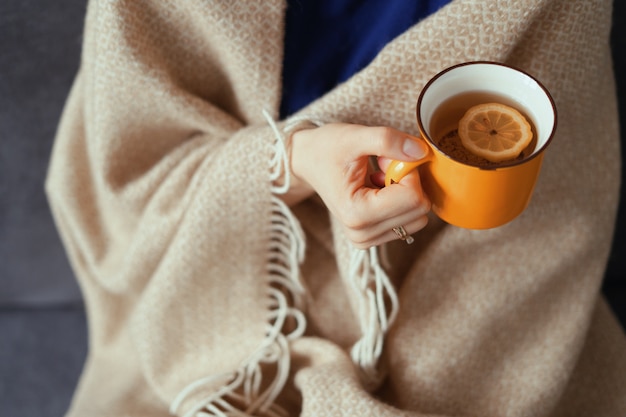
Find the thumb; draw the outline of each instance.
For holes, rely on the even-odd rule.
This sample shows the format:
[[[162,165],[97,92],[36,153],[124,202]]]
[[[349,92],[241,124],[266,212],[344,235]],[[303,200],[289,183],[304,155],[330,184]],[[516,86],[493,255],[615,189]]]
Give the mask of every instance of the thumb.
[[[417,161],[426,157],[429,151],[428,147],[422,139],[392,128],[386,127],[366,127],[365,137],[359,145],[361,145],[352,149],[364,155],[373,155],[393,160],[410,161]]]
[[[403,140],[402,138],[401,146],[402,156],[398,155],[395,159],[402,160],[406,160],[407,157],[411,161],[423,159],[428,153],[428,147],[422,139],[413,137],[406,136]],[[388,157],[391,155],[384,155]]]

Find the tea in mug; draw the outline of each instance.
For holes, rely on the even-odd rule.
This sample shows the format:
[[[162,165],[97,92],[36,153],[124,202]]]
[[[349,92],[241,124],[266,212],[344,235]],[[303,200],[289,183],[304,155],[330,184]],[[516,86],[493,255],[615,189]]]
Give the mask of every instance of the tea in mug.
[[[506,97],[487,92],[472,91],[459,94],[444,101],[434,112],[430,126],[431,138],[439,149],[457,161],[467,164],[488,168],[510,165],[526,158],[532,154],[536,146],[537,140],[536,129],[531,120],[515,101]],[[501,142],[505,143],[507,149],[501,147]],[[494,144],[500,146],[491,149]]]

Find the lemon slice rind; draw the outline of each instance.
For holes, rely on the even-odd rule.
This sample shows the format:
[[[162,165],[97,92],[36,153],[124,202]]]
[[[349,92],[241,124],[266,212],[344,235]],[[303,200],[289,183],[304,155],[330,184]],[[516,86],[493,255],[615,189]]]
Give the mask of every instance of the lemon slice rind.
[[[493,162],[502,162],[514,159],[530,144],[533,136],[531,126],[524,116],[517,110],[509,106],[499,103],[486,103],[470,107],[459,122],[458,134],[464,147],[472,153]]]

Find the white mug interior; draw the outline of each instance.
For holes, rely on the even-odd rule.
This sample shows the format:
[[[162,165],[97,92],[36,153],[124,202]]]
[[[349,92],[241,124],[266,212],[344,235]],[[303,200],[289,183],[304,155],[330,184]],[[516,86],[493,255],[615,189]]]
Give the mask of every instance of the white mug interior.
[[[534,78],[528,74],[500,63],[486,62],[472,62],[458,65],[443,71],[433,78],[425,87],[420,96],[418,114],[419,122],[429,137],[431,120],[436,109],[446,100],[459,94],[474,91],[486,92],[504,96],[518,104],[531,119],[536,128],[537,136],[537,145],[532,155],[539,153],[547,146],[554,132],[556,123],[556,112],[553,100],[547,90]]]

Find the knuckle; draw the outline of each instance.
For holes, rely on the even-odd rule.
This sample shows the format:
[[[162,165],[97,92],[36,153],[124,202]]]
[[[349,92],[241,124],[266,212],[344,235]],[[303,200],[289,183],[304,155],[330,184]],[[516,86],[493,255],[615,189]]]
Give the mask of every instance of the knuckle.
[[[378,152],[382,154],[382,151],[387,149],[392,146],[397,138],[396,131],[392,128],[384,126],[381,126],[373,128],[372,140],[376,143],[377,147],[380,151]]]
[[[422,194],[424,193],[416,192],[415,193],[411,193],[410,198],[409,204],[412,209],[421,213],[427,213],[430,209],[430,201]]]
[[[429,219],[427,215],[424,215],[420,217],[416,225],[417,227],[417,228],[416,232],[423,229],[425,227],[426,227],[429,221]]]
[[[429,217],[426,215],[425,214],[422,218],[421,226],[420,230],[427,226],[429,222]]]
[[[367,220],[353,212],[351,213],[346,213],[342,218],[342,222],[347,229],[357,231],[366,228],[368,224]]]
[[[431,208],[431,203],[429,199],[422,193],[421,194],[419,198],[419,206],[416,208],[419,210],[424,214],[430,212]]]
[[[420,213],[424,214],[428,213],[431,209],[431,202],[429,198],[428,198],[419,184],[419,182],[417,182],[415,187],[411,187],[413,192],[407,193],[404,194],[407,199],[407,203],[410,209],[418,211]]]
[[[346,236],[356,248],[361,249],[368,249],[371,245],[369,237],[362,233],[351,231],[346,231]]]
[[[340,213],[339,218],[343,224],[348,230],[352,230],[357,231],[362,230],[368,227],[370,223],[369,217],[365,215],[358,205],[354,204],[346,204],[343,209]]]

